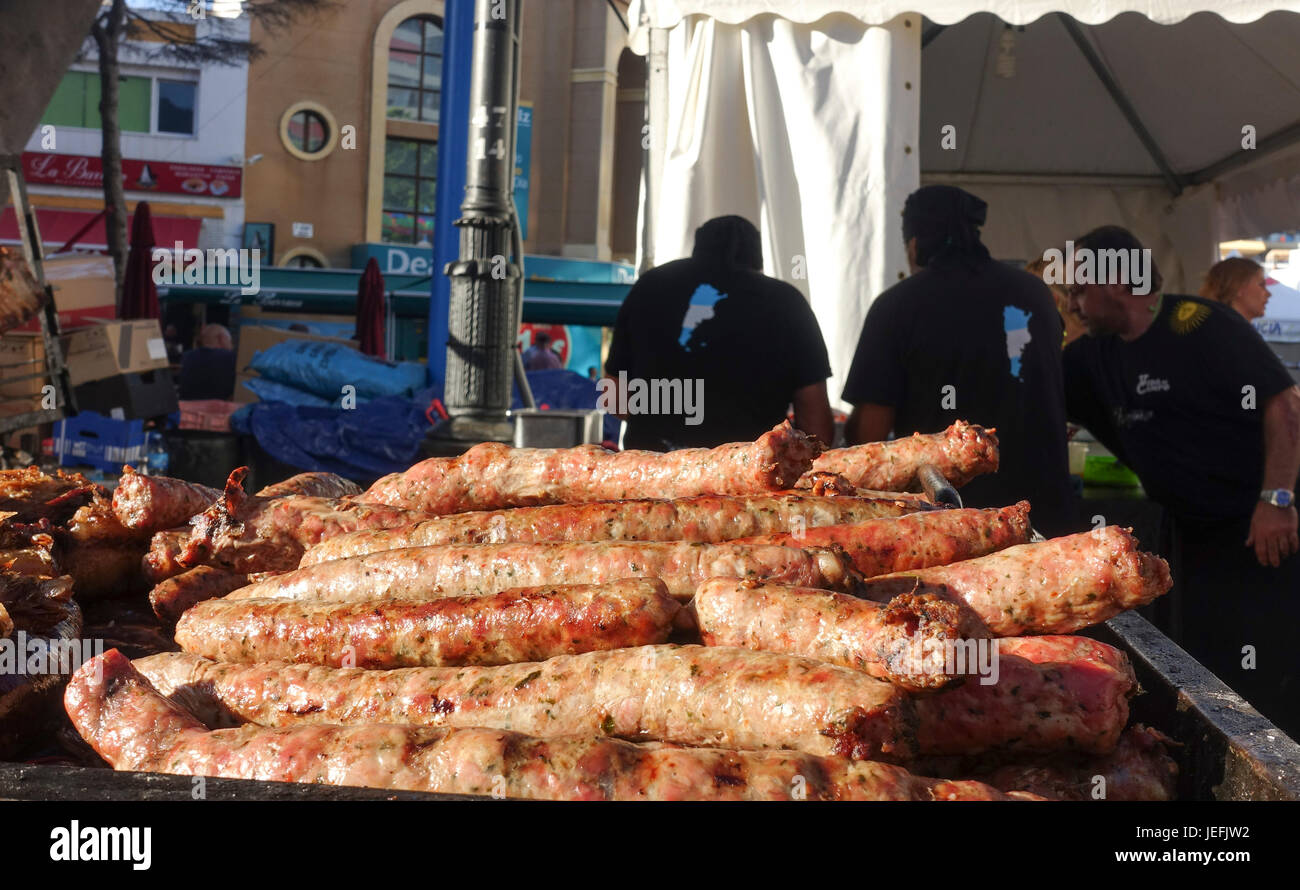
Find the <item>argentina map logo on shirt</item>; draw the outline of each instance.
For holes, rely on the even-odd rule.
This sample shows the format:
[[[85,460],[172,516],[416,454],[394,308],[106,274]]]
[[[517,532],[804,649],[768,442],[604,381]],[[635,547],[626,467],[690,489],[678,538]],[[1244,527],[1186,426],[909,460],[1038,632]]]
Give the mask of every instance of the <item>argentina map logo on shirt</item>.
[[[689,340],[697,325],[713,317],[715,304],[726,296],[710,285],[705,283],[699,285],[690,297],[688,309],[683,318],[681,332],[679,339],[680,345],[689,350]]]
[[[1029,328],[1029,323],[1032,313],[1008,305],[1004,309],[1003,318],[1007,349],[1011,372],[1017,379],[1021,379],[1022,363],[1022,358],[1025,347],[1030,343],[1031,339]]]

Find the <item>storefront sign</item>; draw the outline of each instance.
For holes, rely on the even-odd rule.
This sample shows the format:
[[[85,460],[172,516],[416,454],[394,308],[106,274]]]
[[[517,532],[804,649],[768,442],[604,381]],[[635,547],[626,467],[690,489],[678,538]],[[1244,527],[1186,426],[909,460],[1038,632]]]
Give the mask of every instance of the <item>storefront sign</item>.
[[[368,243],[354,246],[352,253],[353,268],[363,268],[370,257],[374,257],[378,262],[382,273],[386,275],[428,275],[432,274],[433,254],[432,248],[428,247]]]
[[[561,257],[525,255],[525,279],[555,282],[626,284],[635,281],[635,268],[629,264]],[[351,251],[352,268],[361,270],[372,256],[378,261],[382,273],[386,275],[430,275],[434,273],[432,247],[423,246],[374,243],[355,244]]]
[[[175,163],[154,160],[122,159],[124,186],[126,190],[238,199],[241,195],[242,169],[238,167]],[[40,152],[24,152],[22,156],[24,177],[29,185],[47,185],[81,187],[102,190],[103,178],[101,159],[93,156],[69,155]]]
[[[520,102],[517,112],[516,148],[513,186],[513,195],[517,213],[520,221],[521,237],[527,239],[531,153],[531,136],[533,116],[533,105],[528,102]]]
[[[1300,321],[1293,321],[1262,318],[1251,322],[1255,328],[1266,341],[1284,343],[1300,343]]]

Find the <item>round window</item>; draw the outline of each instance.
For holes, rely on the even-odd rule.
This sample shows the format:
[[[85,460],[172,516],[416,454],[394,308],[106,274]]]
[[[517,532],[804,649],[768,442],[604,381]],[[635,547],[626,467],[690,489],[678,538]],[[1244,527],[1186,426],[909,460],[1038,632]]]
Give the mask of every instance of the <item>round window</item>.
[[[283,114],[280,124],[280,136],[285,149],[292,155],[301,160],[319,160],[329,155],[338,144],[339,132],[334,117],[326,108],[314,102],[304,101],[290,106]]]
[[[327,145],[329,129],[328,124],[320,114],[311,110],[302,110],[291,116],[288,128],[289,141],[301,151],[308,154],[317,154]]]

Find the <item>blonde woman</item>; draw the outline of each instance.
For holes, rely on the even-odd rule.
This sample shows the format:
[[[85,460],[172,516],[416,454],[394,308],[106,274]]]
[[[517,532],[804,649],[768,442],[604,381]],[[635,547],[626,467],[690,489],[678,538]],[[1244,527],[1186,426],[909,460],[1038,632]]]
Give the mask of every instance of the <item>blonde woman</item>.
[[[1251,321],[1263,317],[1270,294],[1266,287],[1264,270],[1257,262],[1240,257],[1230,257],[1212,266],[1199,293],[1201,297],[1229,305],[1247,320]]]
[[[1049,288],[1052,292],[1064,325],[1064,334],[1063,347],[1088,332],[1086,326],[1081,318],[1070,307],[1069,296],[1063,284],[1048,284]],[[1026,271],[1042,279],[1048,264],[1048,260],[1039,258],[1026,265]]]

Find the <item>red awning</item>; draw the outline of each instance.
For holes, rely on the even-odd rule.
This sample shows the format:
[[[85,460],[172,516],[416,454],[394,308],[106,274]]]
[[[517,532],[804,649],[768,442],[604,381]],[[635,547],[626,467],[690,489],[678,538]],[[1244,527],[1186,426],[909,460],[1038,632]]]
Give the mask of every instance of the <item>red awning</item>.
[[[36,210],[37,224],[46,253],[56,252],[97,213],[91,211],[38,208]],[[170,248],[179,240],[186,248],[196,247],[202,219],[153,215],[152,220],[157,246]],[[73,248],[85,250],[106,250],[105,222],[100,218],[79,239]],[[19,234],[13,209],[11,205],[0,212],[0,243],[20,243]],[[134,213],[129,214],[127,223],[128,233]]]

